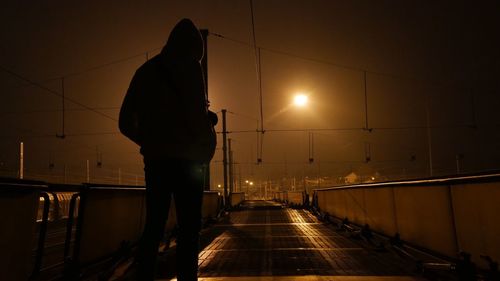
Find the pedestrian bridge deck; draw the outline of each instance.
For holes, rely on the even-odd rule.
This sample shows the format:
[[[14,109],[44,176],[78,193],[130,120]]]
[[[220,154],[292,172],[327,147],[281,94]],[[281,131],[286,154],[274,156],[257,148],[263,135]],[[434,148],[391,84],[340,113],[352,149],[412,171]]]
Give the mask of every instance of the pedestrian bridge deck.
[[[285,281],[292,280],[334,280],[424,280],[414,276],[415,264],[404,260],[391,251],[379,251],[372,249],[338,231],[331,225],[324,224],[308,211],[283,207],[279,204],[268,201],[247,201],[237,210],[233,211],[221,222],[213,226],[203,234],[202,241],[203,250],[200,252],[199,269],[200,280],[281,280]]]

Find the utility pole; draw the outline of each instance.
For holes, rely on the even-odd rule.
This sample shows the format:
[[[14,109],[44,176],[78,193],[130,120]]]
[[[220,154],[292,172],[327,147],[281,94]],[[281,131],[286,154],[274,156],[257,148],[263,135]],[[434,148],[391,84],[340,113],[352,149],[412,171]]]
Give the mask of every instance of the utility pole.
[[[22,179],[24,178],[24,143],[22,142],[20,142],[20,163],[19,178]]]
[[[229,198],[231,202],[231,196],[234,191],[234,182],[233,163],[233,152],[231,146],[231,138],[229,138],[228,141],[228,145],[229,163]],[[233,203],[229,202],[230,206]]]
[[[227,149],[227,137],[226,118],[226,114],[227,110],[222,108],[221,113],[222,111],[223,133],[222,131],[223,137],[223,167],[223,174],[224,180],[223,184],[224,192],[224,204],[227,208],[229,206],[228,203],[228,173],[227,169],[228,164]]]
[[[65,78],[63,77],[61,77],[61,86],[62,104],[62,135],[56,134],[56,137],[63,139],[65,138]]]
[[[243,191],[242,184],[242,178],[241,167],[241,163],[239,163],[238,170],[238,175],[239,187],[239,191],[241,192]]]

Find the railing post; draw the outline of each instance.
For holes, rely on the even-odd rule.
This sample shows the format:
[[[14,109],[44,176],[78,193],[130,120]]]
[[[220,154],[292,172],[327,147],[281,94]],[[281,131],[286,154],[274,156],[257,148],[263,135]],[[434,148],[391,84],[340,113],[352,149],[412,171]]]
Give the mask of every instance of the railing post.
[[[38,241],[36,253],[34,266],[32,274],[32,278],[36,276],[40,273],[45,244],[46,232],[47,234],[48,219],[50,208],[50,198],[47,193],[44,192],[40,194],[40,198],[44,198],[44,206],[43,210],[42,221],[40,225]]]

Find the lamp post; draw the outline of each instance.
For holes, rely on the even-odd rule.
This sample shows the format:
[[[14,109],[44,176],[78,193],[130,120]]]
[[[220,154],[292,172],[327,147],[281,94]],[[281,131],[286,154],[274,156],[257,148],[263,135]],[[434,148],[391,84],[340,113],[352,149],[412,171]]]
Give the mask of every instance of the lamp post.
[[[223,180],[224,193],[223,191],[224,205],[226,207],[228,207],[228,174],[227,167],[228,169],[227,148],[227,140],[226,119],[226,114],[227,110],[222,108],[221,113],[222,111],[223,127],[223,145],[222,149],[223,153]]]

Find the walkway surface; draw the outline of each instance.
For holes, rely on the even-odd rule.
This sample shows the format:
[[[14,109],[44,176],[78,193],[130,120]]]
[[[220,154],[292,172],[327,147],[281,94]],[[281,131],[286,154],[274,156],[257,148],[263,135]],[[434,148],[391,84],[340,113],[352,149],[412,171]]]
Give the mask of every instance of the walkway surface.
[[[284,208],[279,204],[268,201],[248,201],[238,210],[232,211],[224,222],[216,224],[205,234],[205,246],[200,255],[200,280],[211,281],[223,281],[227,280],[246,281],[260,280],[265,281],[324,281],[385,280],[389,281],[424,280],[413,276],[415,265],[406,262],[394,253],[386,251],[378,251],[364,247],[363,243],[336,231],[333,226],[322,223],[308,211]]]

